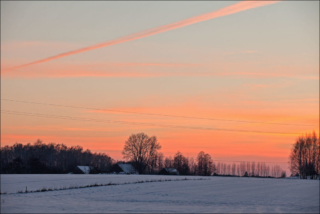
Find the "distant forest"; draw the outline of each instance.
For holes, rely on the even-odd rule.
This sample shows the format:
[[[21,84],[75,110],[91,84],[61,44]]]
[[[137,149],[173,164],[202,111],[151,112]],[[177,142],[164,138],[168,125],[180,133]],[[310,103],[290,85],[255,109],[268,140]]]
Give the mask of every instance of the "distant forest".
[[[92,166],[97,172],[108,171],[112,164],[112,159],[108,155],[100,153],[93,153],[89,150],[84,151],[82,147],[78,146],[72,147],[68,147],[63,144],[56,144],[52,143],[46,144],[39,140],[32,145],[30,143],[25,145],[17,143],[12,146],[6,146],[1,148],[1,174],[22,174],[55,173],[70,173],[78,165]]]
[[[49,174],[68,173],[73,171],[76,166],[80,165],[93,167],[92,173],[111,173],[112,166],[117,162],[106,154],[98,153],[93,153],[89,150],[83,150],[81,146],[69,147],[63,144],[56,144],[52,143],[46,144],[39,140],[32,144],[25,145],[17,143],[12,146],[6,146],[1,148],[1,174]],[[181,152],[177,152],[174,157],[164,157],[162,153],[156,152],[151,156],[141,174],[157,174],[163,168],[175,168],[179,171],[180,175],[225,176],[264,177],[286,177],[285,171],[278,165],[269,166],[262,162],[244,162],[229,164],[221,162],[214,162],[209,154],[201,151],[196,158],[185,157]],[[132,160],[128,162],[135,164]]]

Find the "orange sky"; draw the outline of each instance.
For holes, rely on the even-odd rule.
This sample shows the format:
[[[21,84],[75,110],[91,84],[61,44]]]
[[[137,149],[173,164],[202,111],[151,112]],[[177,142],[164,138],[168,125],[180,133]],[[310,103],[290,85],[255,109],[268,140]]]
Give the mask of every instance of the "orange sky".
[[[319,2],[286,2],[279,2],[195,2],[101,2],[94,4],[87,2],[76,3],[70,2],[1,2],[2,25],[1,34],[1,99],[1,146],[33,142],[40,139],[46,142],[64,143],[68,146],[79,145],[94,152],[103,152],[118,160],[122,159],[121,152],[125,141],[131,134],[142,132],[157,137],[162,146],[161,152],[166,156],[173,156],[177,151],[194,158],[201,150],[209,153],[214,160],[235,161],[254,161],[277,162],[286,169],[291,146],[299,135],[314,131],[319,135],[319,10]],[[17,102],[13,101],[37,102],[43,104]],[[84,12],[88,14],[87,18],[83,17]],[[168,115],[185,117],[169,117]],[[73,7],[72,11],[65,9]]]

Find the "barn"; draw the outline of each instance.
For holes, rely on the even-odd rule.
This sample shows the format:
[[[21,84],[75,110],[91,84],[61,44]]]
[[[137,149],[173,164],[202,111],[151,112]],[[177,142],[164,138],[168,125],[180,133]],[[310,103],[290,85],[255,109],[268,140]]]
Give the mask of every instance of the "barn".
[[[94,167],[88,166],[78,166],[71,172],[74,174],[90,174],[90,172],[93,168]]]
[[[118,162],[120,163],[115,164],[112,168],[111,172],[113,172],[121,174],[138,174],[137,170],[134,168],[132,164],[128,163],[122,163]]]
[[[173,168],[162,168],[164,169],[160,170],[159,174],[162,175],[179,175],[179,173],[177,169]]]

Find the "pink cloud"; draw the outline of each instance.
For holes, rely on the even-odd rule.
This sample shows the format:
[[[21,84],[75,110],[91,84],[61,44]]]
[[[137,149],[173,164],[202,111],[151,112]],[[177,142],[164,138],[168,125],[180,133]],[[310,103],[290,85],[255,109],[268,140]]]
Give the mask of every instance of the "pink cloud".
[[[151,29],[126,36],[110,41],[83,48],[76,50],[63,53],[36,61],[18,66],[14,67],[8,70],[12,70],[24,67],[41,63],[68,56],[96,49],[113,45],[143,38],[164,32],[172,30],[190,25],[196,23],[205,21],[223,16],[225,16],[243,11],[250,9],[267,5],[276,3],[279,1],[241,1],[241,2],[225,7],[216,11],[204,14],[187,19],[173,23]]]

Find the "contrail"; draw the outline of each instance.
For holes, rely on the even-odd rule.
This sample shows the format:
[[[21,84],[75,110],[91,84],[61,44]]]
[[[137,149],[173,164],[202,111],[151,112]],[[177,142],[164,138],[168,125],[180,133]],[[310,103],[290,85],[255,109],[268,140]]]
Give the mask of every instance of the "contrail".
[[[244,1],[228,6],[213,12],[208,13],[200,15],[187,19],[173,23],[151,29],[132,34],[127,36],[121,37],[117,39],[102,43],[71,51],[63,53],[50,57],[22,65],[7,69],[5,71],[13,70],[27,66],[41,63],[68,56],[96,49],[113,45],[139,39],[171,30],[179,28],[190,25],[196,23],[209,20],[215,18],[232,14],[236,13],[250,9],[267,5],[275,3],[279,1]]]

